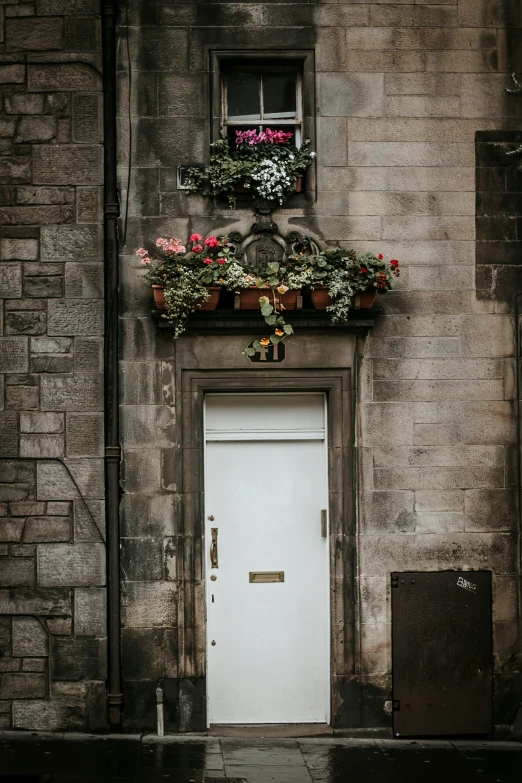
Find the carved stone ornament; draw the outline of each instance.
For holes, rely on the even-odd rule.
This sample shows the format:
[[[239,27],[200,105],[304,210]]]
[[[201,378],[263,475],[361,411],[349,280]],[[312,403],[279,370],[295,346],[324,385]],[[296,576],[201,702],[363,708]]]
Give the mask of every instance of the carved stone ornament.
[[[239,232],[232,232],[229,237],[236,250],[235,254],[237,259],[242,261],[245,267],[251,270],[253,274],[258,274],[265,268],[267,263],[284,261],[288,255],[298,252],[318,253],[320,249],[318,244],[313,238],[303,235],[296,231],[291,232],[284,237],[279,232],[278,226],[272,219],[271,210],[266,201],[257,201],[256,206],[255,221],[252,225],[249,233],[244,235]]]

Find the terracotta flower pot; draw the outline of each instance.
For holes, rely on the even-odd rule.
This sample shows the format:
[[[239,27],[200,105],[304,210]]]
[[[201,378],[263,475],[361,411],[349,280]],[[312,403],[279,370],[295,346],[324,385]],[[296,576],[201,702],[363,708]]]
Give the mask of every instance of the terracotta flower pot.
[[[311,297],[314,309],[319,310],[325,310],[332,303],[332,299],[328,292],[328,288],[325,286],[320,286],[311,291]]]
[[[296,181],[295,190],[296,193],[301,193],[303,189],[303,177],[299,177]]]
[[[164,294],[165,286],[157,285],[152,285],[153,295],[155,304],[158,309],[165,309]]]
[[[371,287],[364,291],[357,294],[352,297],[352,307],[355,309],[368,309],[372,307],[375,302],[377,291],[376,287]]]
[[[203,301],[200,299],[196,300],[195,307],[200,310],[204,310],[208,311],[216,309],[219,301],[221,288],[217,286],[207,286],[210,293],[210,297],[207,301]]]
[[[266,295],[272,303],[272,296],[269,289],[260,289],[256,287],[245,289],[240,292],[240,309],[245,310],[255,310],[259,309],[259,301],[260,297]],[[288,290],[285,294],[277,294],[280,301],[286,310],[295,310],[297,307],[297,298],[301,293],[301,289]]]

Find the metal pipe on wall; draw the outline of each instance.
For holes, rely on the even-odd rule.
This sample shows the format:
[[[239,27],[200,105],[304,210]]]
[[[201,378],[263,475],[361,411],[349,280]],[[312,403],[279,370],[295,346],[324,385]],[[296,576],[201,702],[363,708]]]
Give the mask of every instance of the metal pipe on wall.
[[[116,24],[118,8],[117,0],[101,0],[102,28],[104,130],[104,253],[105,311],[104,374],[105,466],[105,501],[107,536],[108,646],[108,696],[109,722],[112,727],[121,724],[121,712],[123,703],[121,673],[120,582],[119,547],[119,512],[120,490],[119,481],[120,463],[119,421],[118,348],[118,227],[119,208],[117,188],[116,105]]]

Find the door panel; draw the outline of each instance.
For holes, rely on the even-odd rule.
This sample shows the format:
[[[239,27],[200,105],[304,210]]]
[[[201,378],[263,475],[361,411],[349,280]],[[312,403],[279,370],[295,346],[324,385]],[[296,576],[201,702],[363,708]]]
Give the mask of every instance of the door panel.
[[[399,736],[486,734],[492,732],[492,607],[491,572],[413,572],[392,574],[392,608],[394,735]]]
[[[329,667],[328,620],[328,539],[321,536],[321,509],[326,508],[325,440],[312,440],[252,440],[208,442],[206,448],[206,516],[215,518],[207,521],[207,565],[208,705],[210,723],[268,723],[325,722],[328,718]],[[284,572],[284,582],[251,582],[250,572]],[[210,528],[217,528],[218,568],[213,568],[210,559]]]

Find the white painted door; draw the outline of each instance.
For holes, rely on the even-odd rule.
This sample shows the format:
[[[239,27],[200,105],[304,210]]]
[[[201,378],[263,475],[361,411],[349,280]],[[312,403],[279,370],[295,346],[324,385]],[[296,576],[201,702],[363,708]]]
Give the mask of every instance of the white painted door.
[[[329,636],[328,541],[321,523],[321,511],[327,508],[327,474],[325,428],[325,400],[322,394],[215,395],[206,397],[206,469],[205,483],[208,686],[208,715],[210,724],[232,724],[329,722]],[[217,564],[216,568],[211,557],[212,528],[217,530]],[[250,581],[277,578],[285,581]]]

